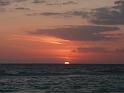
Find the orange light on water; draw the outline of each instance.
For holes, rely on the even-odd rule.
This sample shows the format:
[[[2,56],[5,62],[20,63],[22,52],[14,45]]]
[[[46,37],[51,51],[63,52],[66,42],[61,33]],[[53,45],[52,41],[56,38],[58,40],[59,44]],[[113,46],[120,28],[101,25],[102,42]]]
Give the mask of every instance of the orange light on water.
[[[71,64],[67,61],[66,60],[64,64]]]

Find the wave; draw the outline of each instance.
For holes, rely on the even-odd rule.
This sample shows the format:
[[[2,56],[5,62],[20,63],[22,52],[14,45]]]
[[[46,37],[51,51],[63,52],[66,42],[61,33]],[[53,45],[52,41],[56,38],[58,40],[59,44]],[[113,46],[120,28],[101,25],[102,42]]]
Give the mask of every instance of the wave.
[[[122,64],[122,66],[120,65],[113,65],[115,66],[107,65],[68,65],[70,66],[62,65],[0,65],[0,76],[50,76],[65,75],[101,75],[112,74],[116,74],[123,75],[124,73],[124,69]]]

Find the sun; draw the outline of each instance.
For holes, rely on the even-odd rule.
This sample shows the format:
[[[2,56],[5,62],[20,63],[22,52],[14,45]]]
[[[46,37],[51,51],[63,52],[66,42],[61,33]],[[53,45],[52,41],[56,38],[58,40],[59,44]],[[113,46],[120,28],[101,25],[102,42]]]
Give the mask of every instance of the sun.
[[[70,64],[70,62],[69,61],[65,61],[64,64]]]

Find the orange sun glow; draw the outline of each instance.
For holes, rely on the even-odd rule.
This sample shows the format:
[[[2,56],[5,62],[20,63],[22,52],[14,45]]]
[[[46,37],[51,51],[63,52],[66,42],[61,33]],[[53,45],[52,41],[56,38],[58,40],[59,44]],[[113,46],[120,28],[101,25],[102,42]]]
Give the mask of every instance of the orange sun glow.
[[[67,61],[66,60],[64,64],[71,64]]]

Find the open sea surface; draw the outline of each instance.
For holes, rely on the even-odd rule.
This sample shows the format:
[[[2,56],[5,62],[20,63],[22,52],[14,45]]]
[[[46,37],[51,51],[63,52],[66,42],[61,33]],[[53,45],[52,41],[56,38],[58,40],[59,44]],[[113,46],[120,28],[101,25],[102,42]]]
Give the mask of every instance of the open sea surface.
[[[120,64],[113,65],[105,64],[107,65],[92,64],[88,65],[84,64],[83,65],[79,64],[74,65],[70,65],[50,64],[5,64],[0,64],[0,93],[120,93],[118,92],[124,93],[124,65]]]

